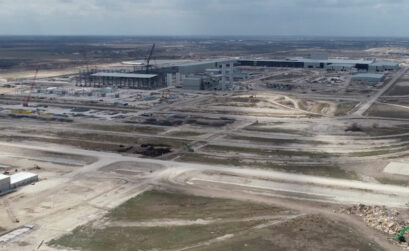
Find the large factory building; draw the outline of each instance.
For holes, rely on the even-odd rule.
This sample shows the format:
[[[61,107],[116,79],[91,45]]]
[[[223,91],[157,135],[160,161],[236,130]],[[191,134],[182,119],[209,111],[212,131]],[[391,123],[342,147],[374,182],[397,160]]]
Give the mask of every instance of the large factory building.
[[[290,59],[274,60],[260,60],[256,59],[252,60],[248,59],[244,59],[238,60],[238,65],[243,66],[273,67],[309,68],[333,70],[348,71],[354,70],[360,72],[378,72],[394,70],[399,69],[399,64],[392,62],[377,62],[374,60],[353,60],[331,59],[320,59],[298,58],[288,58]]]
[[[308,58],[265,59],[245,59],[227,58],[201,61],[176,65],[160,67],[144,70],[118,70],[120,71],[111,70],[99,71],[95,69],[93,70],[81,71],[77,80],[77,86],[107,88],[121,88],[151,90],[172,86],[181,86],[187,89],[196,90],[229,90],[233,89],[233,82],[237,80],[243,80],[243,76],[239,72],[235,71],[234,66],[273,67],[298,68],[325,69],[329,71],[341,71],[355,73],[373,73],[396,70],[401,66],[397,63],[391,62],[378,62],[375,60],[359,60],[329,59],[327,53],[314,53]]]
[[[312,52],[309,58],[289,58],[278,60],[252,60],[246,59],[238,60],[238,64],[244,66],[278,67],[306,68],[310,68],[325,69],[335,71],[347,71],[354,72],[352,71],[363,72],[378,72],[389,71],[399,69],[400,65],[394,62],[378,62],[375,60],[357,60],[335,59],[329,59],[328,54],[324,52]]]

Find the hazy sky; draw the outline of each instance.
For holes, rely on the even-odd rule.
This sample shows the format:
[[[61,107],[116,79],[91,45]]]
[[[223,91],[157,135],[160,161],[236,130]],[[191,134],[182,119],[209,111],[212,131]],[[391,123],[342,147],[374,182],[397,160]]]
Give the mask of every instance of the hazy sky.
[[[236,35],[277,35],[380,36],[409,36],[409,0],[0,0],[0,34],[6,35],[11,34],[69,35],[73,34],[84,35]]]

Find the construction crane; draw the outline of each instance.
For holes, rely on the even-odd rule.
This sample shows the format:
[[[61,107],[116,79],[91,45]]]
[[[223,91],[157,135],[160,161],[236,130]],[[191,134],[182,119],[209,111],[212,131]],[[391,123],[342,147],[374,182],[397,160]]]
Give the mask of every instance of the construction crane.
[[[150,73],[149,72],[152,66],[150,63],[151,60],[155,49],[156,44],[154,43],[151,48],[146,58],[146,73]]]
[[[33,91],[35,82],[37,78],[38,73],[38,69],[36,69],[33,81],[31,84],[31,85],[28,96],[26,98],[23,104],[23,107],[28,107],[29,105],[30,99],[31,101],[31,96]]]
[[[84,50],[82,52],[83,59],[86,67],[87,73],[88,74],[90,72],[89,67],[89,62],[87,52],[84,48]]]

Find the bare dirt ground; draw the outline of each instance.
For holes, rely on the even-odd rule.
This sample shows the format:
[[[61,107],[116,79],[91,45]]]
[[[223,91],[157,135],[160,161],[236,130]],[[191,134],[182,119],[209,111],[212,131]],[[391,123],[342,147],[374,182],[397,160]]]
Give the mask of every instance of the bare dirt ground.
[[[408,76],[404,67],[400,72],[389,72],[385,82],[374,86],[366,86],[351,82],[349,73],[330,73],[314,69],[245,69],[254,77],[237,84],[244,90],[235,92],[192,92],[176,88],[169,88],[174,99],[161,102],[162,91],[121,90],[119,100],[129,106],[114,105],[118,100],[111,97],[84,97],[34,94],[29,108],[21,107],[31,85],[4,89],[0,98],[0,164],[8,167],[3,171],[30,171],[38,174],[41,180],[0,198],[0,230],[2,234],[31,224],[35,227],[26,233],[0,245],[3,250],[55,250],[70,247],[81,249],[94,237],[110,245],[88,247],[88,250],[118,249],[118,240],[123,242],[124,251],[131,244],[140,244],[141,249],[178,250],[306,250],[326,250],[402,250],[391,233],[385,233],[367,225],[360,216],[341,213],[339,209],[357,204],[378,205],[399,211],[403,218],[407,218],[409,186],[405,172],[399,174],[383,171],[392,162],[406,163],[409,159],[409,121],[405,111],[409,107],[405,91]],[[367,58],[375,55],[381,59],[405,59],[396,48],[376,48],[367,50],[329,50],[333,57]],[[43,89],[58,83],[75,89],[66,79],[56,81],[48,76],[72,73],[66,69],[83,64],[83,60],[75,59],[75,66],[44,70],[38,83]],[[263,51],[281,45],[245,42],[256,46],[262,58],[277,55],[306,55],[308,50],[292,48],[268,54]],[[142,154],[135,150],[147,145],[166,145],[171,152],[154,156]],[[179,196],[177,202],[166,201],[171,194],[137,204],[143,196],[157,190],[173,192]],[[1,78],[29,78],[31,69],[16,68],[2,73]],[[194,50],[198,58],[220,55],[224,46],[215,42],[211,56],[206,49]],[[107,44],[102,46],[118,49],[125,55],[133,50],[132,45]],[[136,218],[108,218],[131,203],[127,214]],[[244,51],[238,41],[228,52],[231,57]],[[293,86],[291,91],[268,87],[269,82]],[[181,53],[195,46],[186,42]],[[217,198],[221,200],[212,208],[209,201]],[[52,243],[67,237],[63,246]],[[201,196],[183,201],[184,196]],[[169,56],[173,50],[160,52]],[[75,239],[76,233],[85,238]],[[96,43],[97,50],[103,44]],[[104,65],[112,62],[97,62]]]

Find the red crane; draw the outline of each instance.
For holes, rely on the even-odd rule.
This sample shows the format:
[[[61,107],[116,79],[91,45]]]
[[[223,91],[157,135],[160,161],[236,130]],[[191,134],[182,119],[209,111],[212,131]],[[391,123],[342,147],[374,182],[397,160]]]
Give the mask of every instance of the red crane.
[[[25,100],[23,104],[23,107],[28,107],[29,105],[29,101],[30,103],[32,93],[34,88],[35,82],[37,78],[38,73],[38,69],[36,69],[33,81],[31,84],[30,90],[28,95]]]

